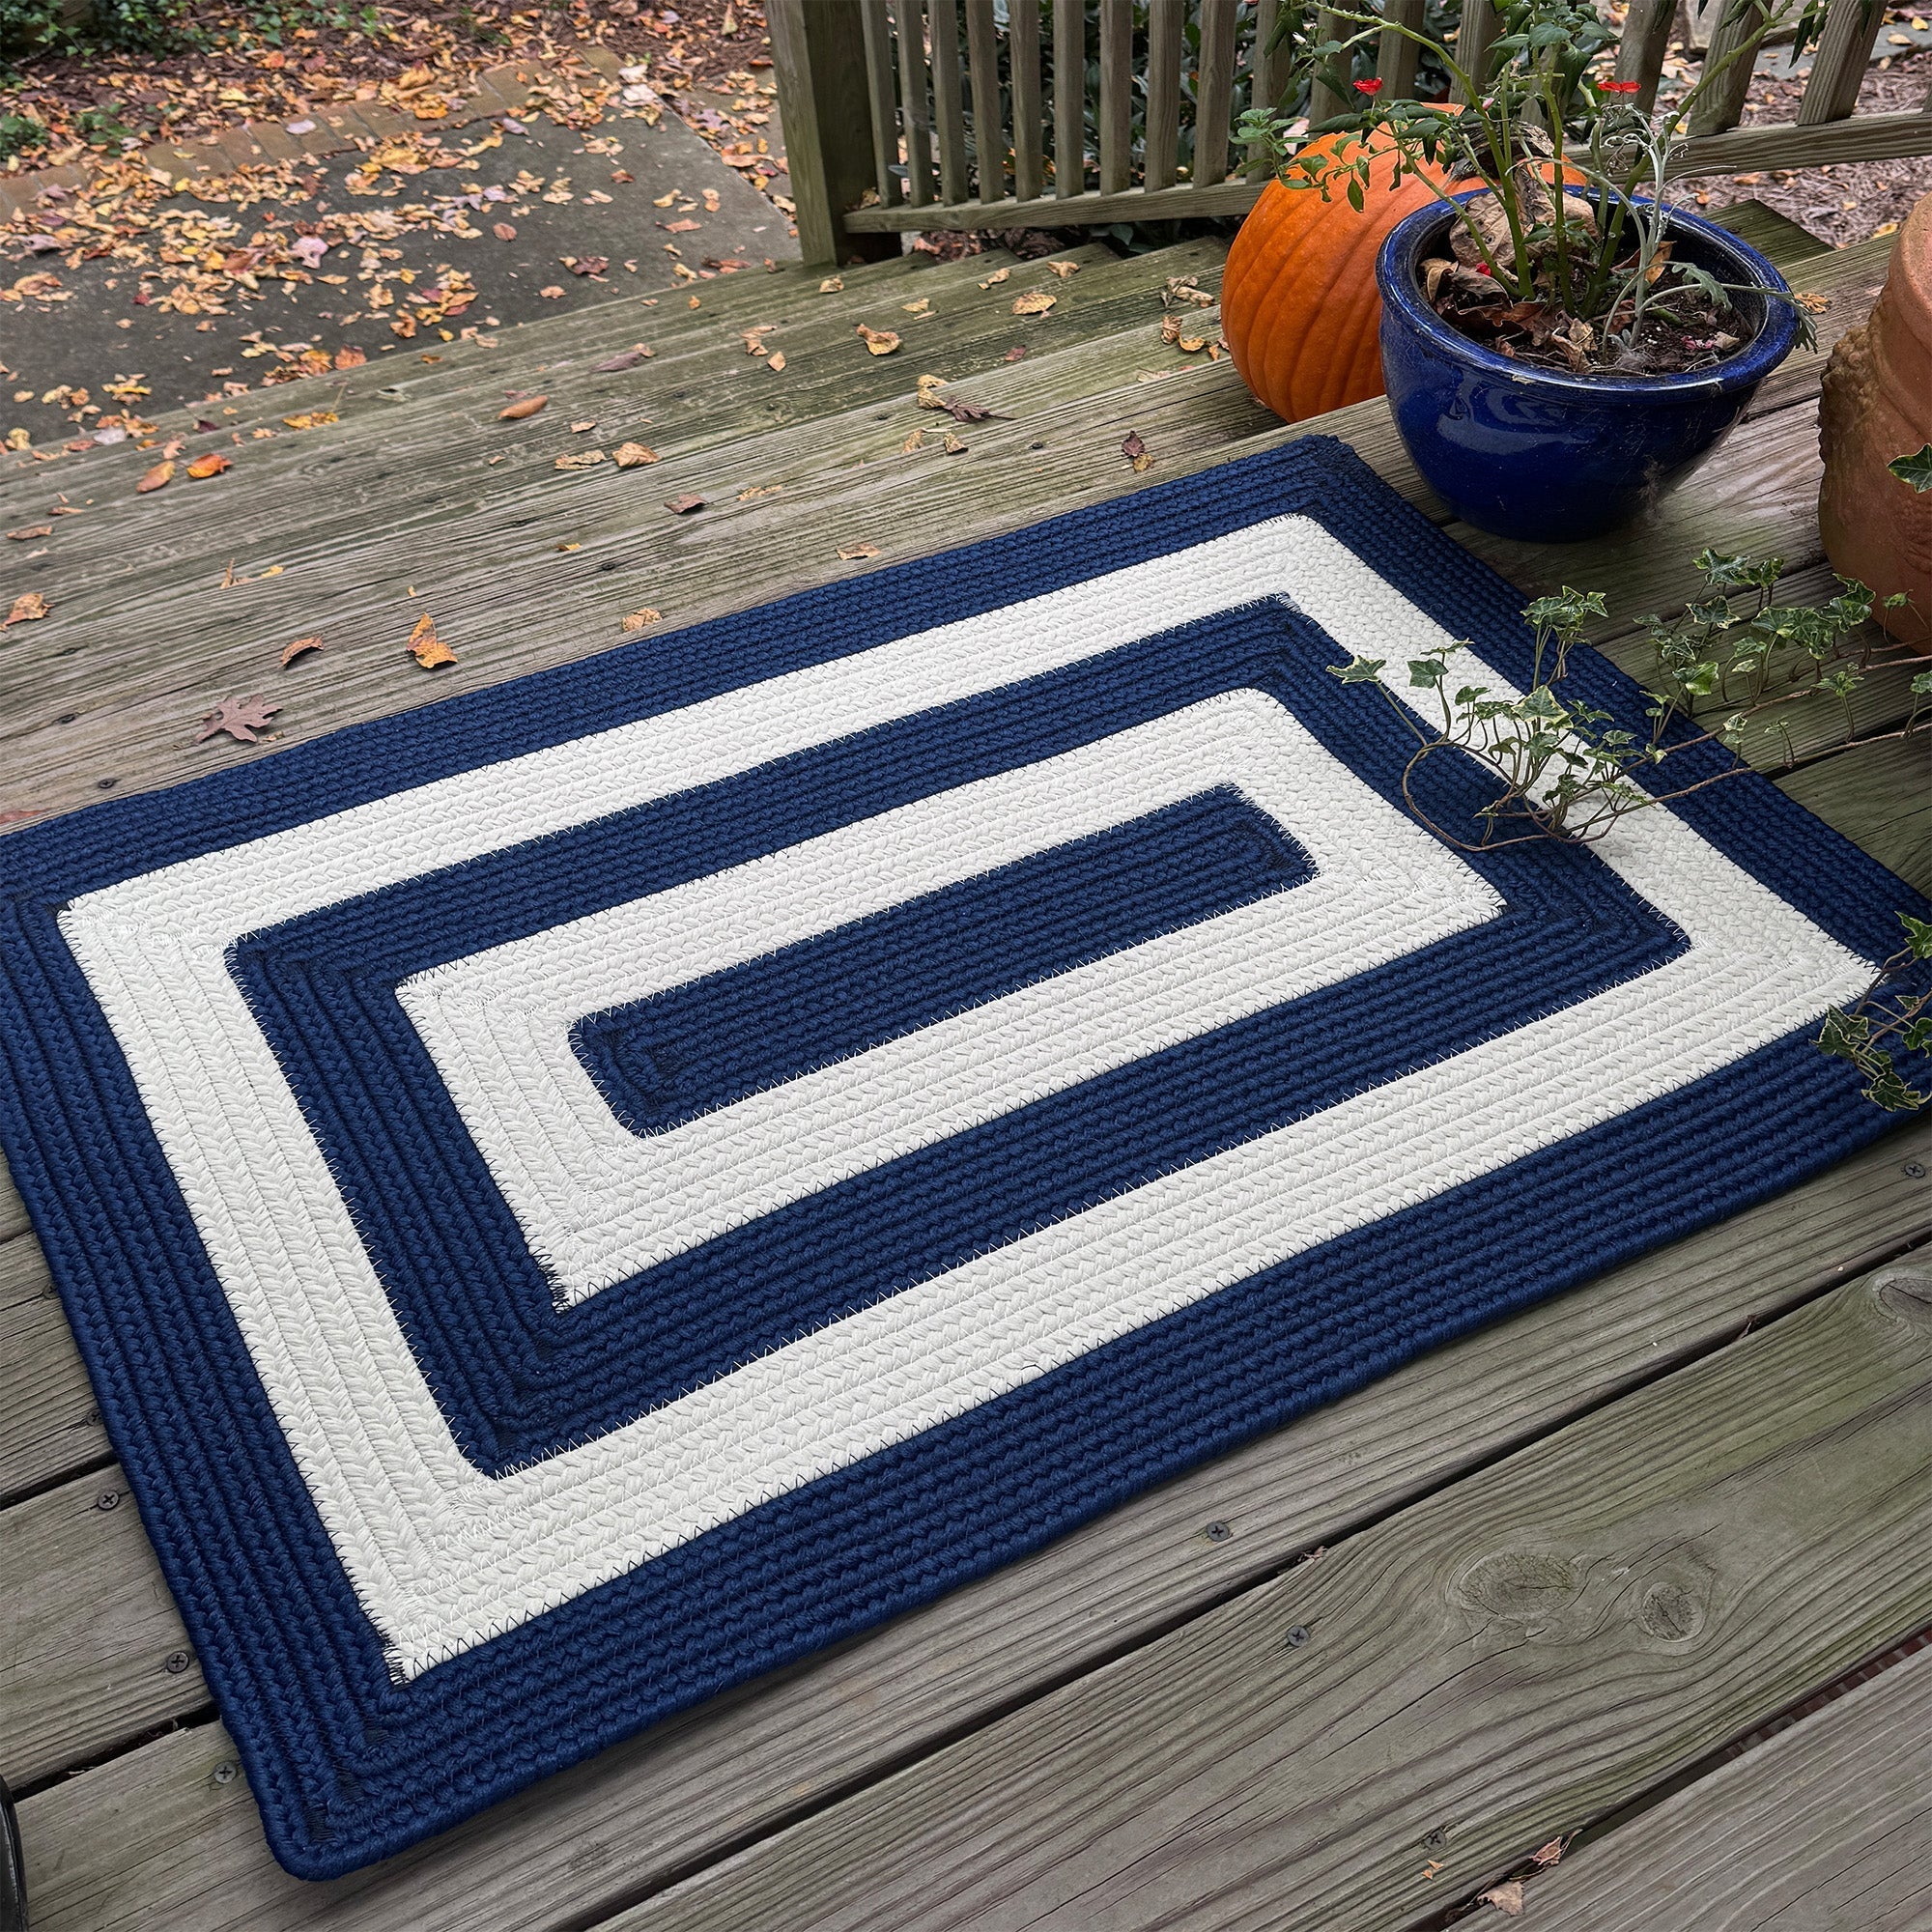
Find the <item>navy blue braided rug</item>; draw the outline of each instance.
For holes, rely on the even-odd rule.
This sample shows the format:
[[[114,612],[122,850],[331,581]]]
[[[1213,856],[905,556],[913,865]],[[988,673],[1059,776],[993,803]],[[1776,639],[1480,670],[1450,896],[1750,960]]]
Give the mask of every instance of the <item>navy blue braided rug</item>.
[[[1520,599],[1331,442],[1306,441],[1014,534],[339,734],[171,791],[104,805],[0,841],[3,1140],[161,1561],[284,1864],[331,1876],[394,1851],[642,1726],[999,1566],[1182,1467],[1356,1387],[1428,1348],[1789,1184],[1882,1129],[1852,1070],[1808,1044],[1828,1005],[1857,997],[1917,897],[1756,776],[1629,818],[1600,846],[1456,853],[1400,808],[1409,736],[1391,705],[1325,669],[1351,652],[1403,662],[1444,634],[1473,639],[1492,684],[1528,677]],[[1435,820],[1464,826],[1487,793],[1468,760],[1435,758],[1421,782]],[[1641,723],[1634,687],[1587,652],[1583,694]]]

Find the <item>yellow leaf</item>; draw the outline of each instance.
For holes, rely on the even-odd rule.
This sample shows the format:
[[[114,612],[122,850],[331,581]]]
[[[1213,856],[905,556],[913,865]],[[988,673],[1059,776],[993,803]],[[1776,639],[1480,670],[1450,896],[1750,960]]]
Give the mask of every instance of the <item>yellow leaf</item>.
[[[340,419],[336,412],[318,410],[281,418],[284,425],[293,430],[301,431],[335,423]]]
[[[176,467],[173,461],[163,461],[148,470],[136,485],[137,494],[145,494],[164,487],[174,477]]]
[[[533,415],[546,406],[548,398],[544,395],[534,395],[514,402],[500,412],[497,420],[502,421],[513,421],[522,420]]]
[[[430,668],[456,662],[456,653],[438,636],[433,616],[427,611],[416,619],[406,647],[421,668]]]
[[[201,480],[217,475],[233,467],[231,458],[219,452],[209,452],[190,462],[186,468],[186,473],[190,478]]]

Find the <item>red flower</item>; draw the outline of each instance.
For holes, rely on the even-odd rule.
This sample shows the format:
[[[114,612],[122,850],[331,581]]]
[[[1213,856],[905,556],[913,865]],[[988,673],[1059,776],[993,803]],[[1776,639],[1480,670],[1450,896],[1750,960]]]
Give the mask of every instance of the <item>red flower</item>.
[[[1352,83],[1355,92],[1372,98],[1379,94],[1384,84],[1379,77],[1363,80],[1357,80]]]
[[[1623,96],[1634,95],[1640,91],[1640,83],[1634,80],[1605,80],[1598,83],[1599,92]]]

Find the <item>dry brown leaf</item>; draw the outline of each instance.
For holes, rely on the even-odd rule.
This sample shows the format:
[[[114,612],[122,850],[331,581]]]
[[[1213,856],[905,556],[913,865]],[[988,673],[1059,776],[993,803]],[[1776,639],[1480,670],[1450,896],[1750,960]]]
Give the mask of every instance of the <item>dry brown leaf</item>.
[[[1208,346],[1208,337],[1198,335],[1194,336],[1180,335],[1178,339],[1178,346],[1184,354],[1197,354]]]
[[[614,454],[614,461],[618,469],[628,469],[655,464],[660,460],[657,453],[648,446],[635,441],[626,441],[618,446]]]
[[[930,313],[930,298],[922,298],[914,301],[901,303],[902,311],[918,316],[924,316]]]
[[[661,620],[662,613],[655,609],[647,607],[625,616],[622,621],[622,628],[626,633],[639,631]]]
[[[43,593],[28,591],[15,598],[4,622],[0,624],[0,629],[18,623],[43,618],[49,614],[50,608]]]
[[[880,356],[892,354],[900,347],[900,337],[893,331],[874,329],[864,324],[858,324],[856,329],[871,355]]]
[[[345,345],[336,351],[333,359],[333,366],[337,371],[364,365],[368,360],[366,352],[354,345]]]
[[[1552,1866],[1560,1861],[1565,1848],[1563,1839],[1559,1837],[1545,1844],[1532,1855],[1532,1862],[1543,1869]]]
[[[665,507],[676,515],[689,515],[704,507],[706,498],[696,495],[686,495],[666,500]]]
[[[516,240],[518,231],[512,223],[498,221],[493,225],[493,233],[497,239],[505,242]]]
[[[549,285],[539,289],[538,294],[540,298],[553,299],[562,298],[564,292],[560,285]]]
[[[1029,352],[1024,345],[1015,345],[1008,350],[1003,359],[1009,363],[1018,361],[1024,358]]]
[[[1522,1884],[1518,1881],[1508,1881],[1492,1888],[1479,1896],[1478,1903],[1489,1904],[1509,1917],[1520,1916],[1523,1910],[1524,1896]]]
[[[677,191],[673,190],[654,199],[652,205],[662,208],[669,207],[677,198]]]
[[[1079,271],[1081,264],[1070,261],[1048,261],[1042,265],[1047,270],[1063,280],[1069,278]]]
[[[605,459],[604,452],[600,448],[555,457],[554,467],[559,470],[573,470],[588,469],[602,463]]]
[[[916,427],[908,433],[901,445],[901,453],[914,453],[923,448],[923,431]]]
[[[663,225],[668,233],[689,233],[697,231],[701,225],[694,219],[684,218],[661,225]]]
[[[603,274],[609,269],[609,258],[592,254],[582,257],[561,258],[574,274],[581,276],[591,276]]]
[[[943,452],[948,455],[955,455],[968,453],[969,446],[955,435],[949,432],[944,436],[942,445]]]
[[[302,431],[337,423],[340,419],[338,413],[331,411],[316,410],[281,418],[283,424],[292,430]]]
[[[1007,282],[1012,271],[1011,267],[1008,266],[1000,269],[979,283],[979,287],[983,291]]]
[[[844,285],[841,277],[836,274],[822,279],[817,289],[819,293],[832,293],[842,292]]]
[[[841,560],[858,560],[875,557],[882,554],[879,546],[868,543],[858,543],[838,547],[835,554]]]
[[[219,474],[233,467],[232,460],[226,455],[218,451],[206,453],[190,462],[186,467],[186,473],[191,479],[204,480]]]
[[[570,422],[569,427],[572,434],[580,434],[593,430],[598,426],[596,419],[582,419]]]
[[[526,419],[533,415],[546,406],[548,399],[546,395],[534,395],[513,402],[498,413],[498,421],[516,421]]]
[[[786,357],[782,351],[772,353],[766,363],[767,369],[774,373],[781,372],[786,365]]]
[[[1799,292],[1795,298],[1796,301],[1804,308],[1815,313],[1821,312],[1830,307],[1833,298],[1829,295],[1813,291]]]
[[[1218,298],[1197,286],[1198,275],[1166,277],[1162,291],[1163,307],[1171,307],[1179,304],[1206,307],[1214,306]]]
[[[174,477],[176,466],[172,459],[156,464],[146,472],[136,485],[137,494],[146,494],[163,487]]]
[[[256,743],[259,729],[266,727],[282,707],[268,702],[261,695],[243,698],[225,697],[202,719],[202,727],[194,741],[198,743],[217,733],[225,732],[238,742]]]
[[[645,346],[640,344],[618,354],[594,366],[597,373],[613,373],[631,368],[639,361],[652,356],[654,352]]]
[[[455,652],[439,637],[433,616],[425,611],[415,622],[406,647],[421,668],[427,669],[457,662]]]
[[[47,524],[10,530],[6,532],[8,539],[15,541],[28,541],[52,535],[52,524]]]
[[[280,666],[286,668],[298,658],[311,651],[318,651],[324,648],[324,639],[316,634],[297,639],[284,647],[279,659]]]
[[[1014,300],[1010,311],[1017,316],[1030,316],[1045,314],[1056,305],[1057,298],[1042,290],[1028,291]]]
[[[1130,431],[1121,444],[1122,452],[1128,459],[1134,471],[1138,473],[1144,472],[1151,467],[1152,457],[1137,432]]]

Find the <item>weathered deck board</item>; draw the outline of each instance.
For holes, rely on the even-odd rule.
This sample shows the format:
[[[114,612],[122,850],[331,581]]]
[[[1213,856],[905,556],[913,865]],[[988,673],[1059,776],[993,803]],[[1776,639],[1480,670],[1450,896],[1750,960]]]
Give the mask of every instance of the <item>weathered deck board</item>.
[[[1140,1498],[1042,1551],[846,1646],[660,1727],[373,1871],[324,1887],[298,1885],[271,1864],[244,1787],[208,1776],[231,1752],[218,1727],[161,1741],[30,1799],[24,1808],[41,1932],[117,1932],[155,1920],[189,1932],[306,1927],[457,1932],[577,1925],[791,1815],[1151,1638],[1323,1545],[1710,1349],[1932,1232],[1932,1122],[1916,1122],[1808,1183],[1563,1297],[1423,1357],[1367,1389]],[[86,1574],[99,1591],[146,1590],[154,1559],[106,1535],[46,1587],[70,1595]],[[187,1715],[191,1702],[146,1678],[145,1721]],[[0,1704],[0,1723],[29,1721],[54,1691],[26,1685],[20,1717]]]
[[[1920,1932],[1932,1919],[1932,1652],[1921,1652],[1595,1842],[1586,1844],[1532,1883],[1523,1922],[1538,1932],[1652,1932],[1678,1924],[1704,1932]]]
[[[14,1497],[103,1459],[109,1448],[77,1350],[54,1292],[37,1241],[25,1231],[0,1242],[0,1499]]]
[[[1909,740],[1892,740],[1854,746],[1779,781],[1784,789],[1814,813],[1824,818],[1921,892],[1932,891],[1932,731],[1919,730]]]
[[[6,1594],[0,1660],[0,1776],[16,1789],[153,1728],[161,1690],[171,1714],[208,1703],[208,1690],[190,1655],[173,1603],[149,1548],[125,1480],[116,1467],[40,1495],[6,1515],[7,1568],[17,1581]]]
[[[753,1925],[795,1932],[1003,1932],[1007,1928],[1168,1932],[1374,1932],[1417,1922],[1548,1838],[1607,1811],[1932,1616],[1932,1275],[1899,1268],[1853,1285],[1485,1470],[1061,1691],[611,1921],[610,1932],[742,1932]]]

